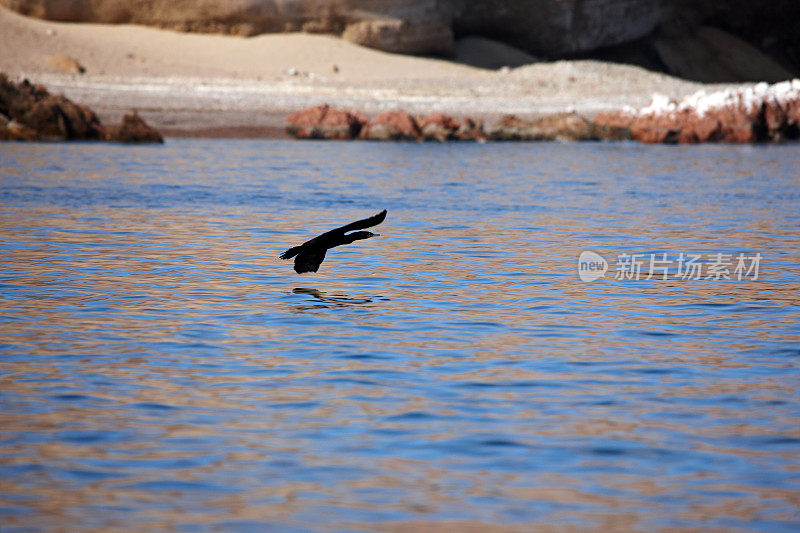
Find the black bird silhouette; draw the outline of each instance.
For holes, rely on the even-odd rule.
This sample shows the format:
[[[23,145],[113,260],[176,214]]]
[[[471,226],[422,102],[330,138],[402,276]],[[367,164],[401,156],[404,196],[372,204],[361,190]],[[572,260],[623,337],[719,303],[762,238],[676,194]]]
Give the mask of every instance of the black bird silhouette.
[[[352,243],[357,240],[364,239],[380,235],[365,231],[355,231],[375,226],[383,222],[387,214],[386,209],[378,214],[368,218],[354,222],[322,234],[298,246],[292,247],[280,255],[280,259],[289,259],[296,256],[294,263],[294,269],[297,273],[316,272],[323,261],[328,249],[338,246]]]

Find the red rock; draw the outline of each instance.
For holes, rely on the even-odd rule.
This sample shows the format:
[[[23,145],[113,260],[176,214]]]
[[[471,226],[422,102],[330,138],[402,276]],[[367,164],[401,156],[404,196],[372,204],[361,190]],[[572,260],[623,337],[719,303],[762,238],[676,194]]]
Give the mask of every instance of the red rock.
[[[644,143],[677,143],[680,133],[680,129],[679,122],[673,116],[651,115],[644,115],[635,118],[630,127],[632,139]]]
[[[449,116],[442,113],[434,113],[421,118],[418,122],[424,140],[433,140],[441,142],[457,139],[457,133],[460,127],[459,121]]]
[[[633,117],[629,113],[621,112],[606,113],[600,113],[594,118],[593,122],[595,135],[599,140],[610,141],[616,141],[631,140],[632,138],[630,127],[633,121]]]
[[[149,125],[135,112],[125,114],[119,126],[113,127],[106,130],[104,138],[109,141],[115,142],[134,143],[164,143],[163,138],[157,130]]]
[[[383,112],[373,119],[361,132],[361,138],[369,140],[414,140],[418,141],[422,140],[422,133],[417,122],[413,116],[406,112],[401,110]]]
[[[630,128],[632,139],[646,143],[674,143],[691,144],[718,140],[721,135],[718,121],[710,117],[701,116],[692,111],[677,111],[663,114],[647,113],[635,117],[631,123]]]
[[[672,101],[664,96],[654,97],[653,103],[638,111],[624,111],[619,113],[598,115],[594,123],[601,129],[607,124],[616,125],[629,121],[629,126],[633,139],[643,142],[662,143],[676,142],[681,143],[718,142],[743,143],[800,139],[800,79],[770,85],[763,83],[738,89],[728,89],[712,93],[699,92],[679,102]]]
[[[707,120],[714,120],[717,124],[719,134],[714,138],[709,137],[699,142],[715,141],[719,141],[731,143],[748,143],[765,140],[764,132],[759,132],[758,129],[760,109],[755,112],[750,112],[740,107],[724,107],[707,112]],[[694,123],[702,119],[694,113]]]
[[[708,115],[700,115],[694,112],[682,112],[677,115],[678,125],[678,131],[677,142],[681,144],[691,144],[709,142],[716,142],[724,138],[724,133],[721,128],[722,123],[718,118]]]
[[[360,113],[334,109],[326,104],[316,106],[298,111],[289,115],[286,120],[286,129],[289,134],[299,139],[351,139],[356,138],[369,120]]]

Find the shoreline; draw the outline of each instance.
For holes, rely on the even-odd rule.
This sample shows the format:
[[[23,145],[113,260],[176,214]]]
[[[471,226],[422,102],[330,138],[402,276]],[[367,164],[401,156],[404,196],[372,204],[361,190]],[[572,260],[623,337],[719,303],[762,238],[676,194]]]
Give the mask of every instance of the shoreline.
[[[0,7],[0,70],[12,81],[26,80],[93,110],[104,125],[115,124],[132,111],[165,136],[180,138],[288,138],[286,119],[293,113],[324,105],[374,118],[388,111],[400,111],[418,117],[437,114],[461,121],[468,118],[492,126],[512,115],[519,124],[561,114],[579,115],[584,122],[601,119],[611,127],[625,126],[634,109],[644,110],[654,102],[682,102],[713,93],[711,99],[753,90],[754,84],[705,84],[684,80],[630,65],[590,60],[562,60],[489,70],[435,58],[393,54],[361,47],[329,35],[298,33],[271,34],[248,38],[203,34],[187,34],[132,25],[58,23],[27,18]],[[686,143],[729,138],[724,131],[703,132],[704,127],[681,137]],[[736,132],[734,138],[758,140],[760,136]],[[746,121],[754,120],[746,104],[742,110]],[[784,133],[795,139],[794,121]],[[665,126],[653,123],[645,127],[659,129]]]
[[[134,110],[167,137],[286,138],[285,119],[290,113],[318,105],[327,104],[335,108],[355,110],[372,115],[399,109],[418,115],[444,113],[459,119],[470,117],[493,123],[507,114],[530,120],[557,113],[573,111],[589,119],[599,113],[616,111],[626,106],[641,107],[648,104],[657,86],[648,78],[665,76],[634,67],[596,62],[561,61],[556,63],[532,65],[506,72],[489,72],[477,77],[418,80],[393,80],[356,83],[332,82],[328,80],[287,80],[269,81],[246,79],[179,77],[119,77],[42,73],[13,73],[18,80],[25,78],[45,86],[53,94],[61,94],[94,110],[104,123],[117,123],[124,114]],[[609,80],[577,80],[582,69],[585,78],[598,78],[597,70],[611,71],[614,80],[639,76],[646,79],[647,90],[614,91]],[[720,87],[669,79],[674,90],[670,94],[687,95],[701,88]],[[565,83],[553,78],[543,86],[543,73],[554,70],[569,70]],[[581,89],[587,84],[599,85],[587,93]]]
[[[131,25],[57,23],[28,18],[0,7],[0,70],[15,80],[26,78],[95,111],[104,123],[117,123],[124,114],[135,109],[147,122],[168,136],[284,137],[284,118],[295,111],[324,103],[339,109],[353,109],[372,115],[399,108],[413,114],[445,113],[456,118],[470,117],[492,122],[509,113],[526,120],[571,110],[589,118],[599,113],[647,105],[656,91],[678,99],[702,89],[710,90],[737,85],[709,85],[686,81],[634,66],[586,60],[533,63],[512,69],[487,70],[441,59],[392,54],[357,46],[336,37],[304,33],[272,34],[249,38],[202,34],[188,34]],[[49,60],[55,54],[67,55],[86,71],[80,74],[56,69]]]

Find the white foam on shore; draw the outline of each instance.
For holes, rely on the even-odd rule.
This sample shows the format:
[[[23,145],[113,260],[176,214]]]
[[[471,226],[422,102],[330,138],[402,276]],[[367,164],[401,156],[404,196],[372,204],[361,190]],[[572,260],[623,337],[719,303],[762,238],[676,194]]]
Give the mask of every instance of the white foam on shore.
[[[677,112],[693,112],[698,115],[703,116],[710,112],[725,108],[743,109],[747,112],[753,112],[760,108],[763,103],[776,103],[784,106],[788,101],[800,99],[800,79],[793,79],[771,85],[765,82],[759,83],[752,86],[734,89],[730,88],[709,93],[702,90],[688,96],[679,101],[674,100],[663,94],[657,93],[652,95],[650,104],[634,113],[640,116],[671,114]]]

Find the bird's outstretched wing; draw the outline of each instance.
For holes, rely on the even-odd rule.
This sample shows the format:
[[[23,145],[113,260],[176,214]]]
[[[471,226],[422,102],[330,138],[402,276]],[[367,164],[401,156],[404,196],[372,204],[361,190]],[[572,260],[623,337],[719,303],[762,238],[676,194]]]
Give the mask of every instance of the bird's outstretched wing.
[[[289,249],[282,253],[280,256],[281,259],[289,259],[293,257],[299,253],[301,251],[302,245],[300,246],[296,246]]]
[[[387,210],[384,210],[376,215],[357,221],[348,224],[330,231],[326,233],[346,233],[351,231],[360,230],[375,226],[383,222],[387,214]]]
[[[317,271],[319,265],[324,259],[326,249],[343,244],[341,240],[346,233],[375,226],[383,222],[388,212],[384,210],[378,214],[343,226],[324,233],[298,246],[293,247],[280,254],[280,259],[290,259],[296,256],[295,269],[299,272]]]

